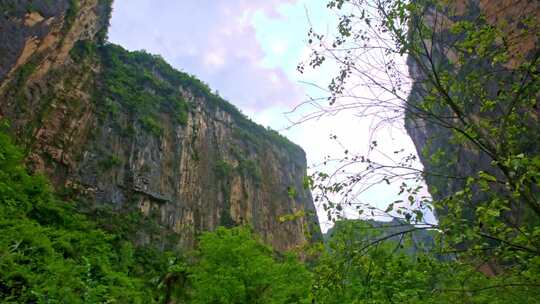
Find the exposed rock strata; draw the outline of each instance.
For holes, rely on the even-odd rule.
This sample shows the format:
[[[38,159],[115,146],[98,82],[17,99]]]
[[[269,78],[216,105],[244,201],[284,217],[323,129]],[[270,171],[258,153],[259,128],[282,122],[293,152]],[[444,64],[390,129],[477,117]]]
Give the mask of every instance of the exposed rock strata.
[[[142,228],[138,235],[138,243],[155,242],[167,247],[191,247],[198,233],[222,225],[251,224],[268,243],[281,250],[290,249],[303,244],[319,232],[311,195],[303,186],[306,167],[305,153],[299,147],[249,121],[232,106],[213,94],[196,92],[187,84],[172,82],[157,65],[164,64],[157,58],[148,69],[156,82],[174,89],[165,96],[153,87],[141,84],[140,89],[156,100],[151,119],[159,124],[157,131],[150,129],[141,113],[133,110],[129,102],[118,95],[107,95],[109,85],[105,80],[108,67],[102,54],[115,50],[121,55],[128,52],[113,46],[96,46],[107,24],[108,1],[89,0],[65,1],[8,1],[0,19],[0,117],[10,121],[12,131],[19,143],[27,149],[31,167],[50,176],[57,188],[69,195],[85,202],[88,210],[107,205],[122,215],[138,209],[157,224],[159,231],[148,231]],[[167,95],[179,99],[186,108],[180,122],[168,108]],[[280,216],[294,213],[302,215],[291,221],[281,221]],[[291,186],[296,189],[294,197],[289,194]],[[179,72],[175,77],[190,77]]]

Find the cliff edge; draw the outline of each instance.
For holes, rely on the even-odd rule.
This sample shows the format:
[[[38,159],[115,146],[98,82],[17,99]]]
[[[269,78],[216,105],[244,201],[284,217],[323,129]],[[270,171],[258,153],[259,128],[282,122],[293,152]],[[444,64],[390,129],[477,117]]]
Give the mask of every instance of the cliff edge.
[[[49,176],[58,191],[68,198],[75,198],[79,201],[81,210],[98,215],[101,209],[111,209],[118,214],[141,212],[156,225],[141,228],[134,237],[138,243],[156,243],[163,247],[190,248],[194,243],[199,232],[222,226],[249,224],[271,245],[280,250],[291,249],[321,235],[310,192],[303,187],[303,179],[306,174],[306,158],[302,149],[277,133],[253,123],[232,105],[211,91],[206,84],[192,76],[175,70],[160,57],[143,52],[129,52],[120,47],[104,42],[111,10],[111,0],[65,0],[60,1],[3,1],[0,19],[0,32],[0,117],[10,123],[12,135],[28,153],[27,162],[34,171],[42,172]],[[297,214],[293,220],[284,220],[283,215]]]

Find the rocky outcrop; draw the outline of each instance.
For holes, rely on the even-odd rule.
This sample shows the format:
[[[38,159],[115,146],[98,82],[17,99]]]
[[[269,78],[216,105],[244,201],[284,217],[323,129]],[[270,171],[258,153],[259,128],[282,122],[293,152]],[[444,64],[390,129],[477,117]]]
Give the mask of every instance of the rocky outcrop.
[[[452,76],[459,77],[472,70],[485,71],[486,75],[493,72],[495,68],[499,74],[509,78],[518,65],[538,53],[539,41],[537,34],[540,29],[540,2],[532,0],[509,1],[503,0],[461,0],[457,1],[440,1],[440,6],[428,5],[422,15],[422,22],[434,31],[429,39],[424,39],[425,44],[431,48],[433,64],[441,70],[449,71]],[[456,143],[451,129],[416,109],[425,96],[427,79],[415,59],[409,58],[408,62],[410,74],[414,81],[412,90],[408,101],[409,105],[406,112],[405,126],[415,145],[419,156],[426,170],[426,181],[434,198],[442,199],[462,189],[467,177],[474,176],[481,170],[495,176],[501,176],[501,172],[492,164],[493,159],[477,148],[463,143]],[[493,65],[473,56],[463,62],[458,62],[454,46],[462,38],[449,29],[458,21],[484,22],[500,30],[505,39],[497,43],[504,43],[508,50],[509,58],[498,66]],[[537,153],[538,133],[538,106],[522,110],[530,112],[530,132],[523,132],[523,151]],[[481,111],[478,102],[465,106],[469,118],[477,121],[481,119],[496,119],[504,114],[496,111]],[[488,88],[488,94],[497,94],[499,79],[489,80],[486,76],[485,83]],[[436,114],[442,117],[448,117],[448,126],[453,123],[450,119],[457,119],[449,111],[442,109]],[[496,146],[498,138],[490,138]],[[481,199],[482,194],[478,192],[475,199]],[[525,23],[530,30],[523,30]],[[438,160],[434,161],[434,154]]]
[[[36,1],[25,0],[21,1],[3,1],[1,5],[0,27],[1,31],[0,36],[1,49],[0,64],[0,86],[5,89],[6,81],[14,77],[30,76],[31,73],[34,78],[44,77],[51,67],[62,65],[66,60],[69,52],[77,41],[83,39],[103,39],[110,12],[110,1],[104,0],[86,0]]]
[[[82,209],[91,212],[97,208],[108,207],[120,214],[140,211],[155,224],[151,230],[143,226],[135,235],[139,244],[154,243],[164,247],[190,248],[194,243],[198,233],[224,225],[251,224],[269,244],[282,251],[303,244],[320,233],[310,192],[303,187],[303,178],[306,174],[305,154],[300,148],[273,131],[261,127],[250,121],[233,106],[211,92],[205,84],[191,76],[174,70],[159,57],[140,52],[128,52],[117,46],[102,43],[110,9],[109,1],[87,0],[67,1],[10,1],[1,19],[0,53],[7,55],[0,58],[0,116],[10,122],[12,131],[18,141],[28,152],[28,163],[34,170],[46,173],[60,192],[82,202]]]

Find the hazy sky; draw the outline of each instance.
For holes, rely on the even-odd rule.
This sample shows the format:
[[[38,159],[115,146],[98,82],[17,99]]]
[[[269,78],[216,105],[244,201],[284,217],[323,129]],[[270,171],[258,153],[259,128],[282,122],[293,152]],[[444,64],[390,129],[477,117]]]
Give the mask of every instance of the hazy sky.
[[[307,99],[307,95],[316,97],[320,92],[302,82],[314,82],[325,86],[332,72],[331,68],[301,76],[296,70],[297,63],[308,54],[306,34],[310,24],[322,30],[330,29],[335,23],[334,16],[326,8],[327,0],[115,0],[110,32],[109,40],[131,50],[145,49],[151,53],[160,54],[175,67],[198,77],[258,123],[274,128],[305,149],[309,166],[320,163],[326,155],[343,156],[343,148],[330,141],[330,134],[337,134],[350,151],[363,152],[369,143],[369,121],[359,119],[352,113],[345,113],[301,124],[289,129],[290,122],[283,114]],[[383,149],[390,151],[403,147],[414,152],[411,141],[400,129],[384,131],[380,139]],[[387,187],[377,187],[362,195],[364,199],[378,205],[383,205],[396,199],[395,191],[388,191]],[[321,212],[320,217],[324,228],[328,226]]]

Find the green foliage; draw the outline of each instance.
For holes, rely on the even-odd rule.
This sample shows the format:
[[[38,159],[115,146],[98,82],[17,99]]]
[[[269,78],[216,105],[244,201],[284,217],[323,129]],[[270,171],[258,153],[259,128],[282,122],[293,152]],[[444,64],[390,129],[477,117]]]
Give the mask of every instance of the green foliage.
[[[290,254],[277,254],[264,244],[250,229],[243,227],[228,229],[222,228],[203,234],[193,257],[187,261],[170,252],[165,252],[153,245],[135,246],[136,237],[141,229],[151,233],[157,223],[137,212],[125,213],[105,208],[95,209],[86,216],[77,212],[72,204],[57,200],[44,177],[28,175],[22,163],[22,154],[4,133],[0,133],[0,274],[0,300],[4,303],[99,303],[106,302],[129,303],[166,303],[179,300],[185,303],[453,303],[460,302],[483,303],[526,303],[540,300],[533,284],[523,280],[523,275],[534,279],[540,267],[540,261],[536,260],[518,274],[513,272],[501,278],[487,278],[469,265],[452,260],[443,261],[422,253],[411,255],[405,250],[395,250],[402,246],[410,246],[408,238],[382,240],[383,235],[367,223],[352,222],[340,224],[331,237],[326,247],[314,247],[317,256],[304,265]],[[504,294],[487,292],[497,286],[505,290]],[[498,215],[488,212],[483,219],[486,223]],[[479,177],[490,182],[494,177],[484,173]],[[515,161],[516,166],[532,164]]]
[[[34,3],[30,2],[28,3],[27,3],[26,7],[26,11],[29,12],[36,12],[37,10]]]
[[[232,165],[227,162],[223,160],[221,160],[216,163],[214,170],[216,173],[217,177],[221,180],[227,180],[230,176],[233,170],[234,169]]]
[[[354,107],[362,117],[369,117],[382,124],[402,117],[393,113],[404,113],[406,127],[416,144],[422,146],[423,171],[410,170],[412,162],[393,159],[389,162],[373,160],[369,155],[347,155],[339,161],[340,169],[347,173],[346,178],[338,172],[314,174],[314,188],[321,191],[320,199],[331,221],[346,206],[358,205],[360,215],[366,210],[373,216],[399,217],[411,223],[423,223],[424,203],[435,208],[439,221],[429,225],[440,232],[439,252],[453,252],[454,260],[426,265],[413,261],[406,261],[398,255],[385,257],[388,251],[378,252],[373,256],[360,249],[364,244],[356,244],[345,252],[351,268],[356,261],[354,257],[360,255],[357,273],[371,273],[382,265],[388,275],[397,277],[409,269],[414,273],[413,280],[400,282],[402,287],[384,295],[379,294],[392,284],[383,275],[376,278],[383,284],[375,286],[376,290],[366,290],[367,282],[372,282],[370,276],[362,278],[356,293],[364,296],[357,302],[392,303],[420,302],[449,303],[519,303],[536,302],[540,279],[538,264],[540,252],[539,226],[540,221],[539,168],[538,93],[540,89],[538,35],[540,24],[535,18],[535,8],[523,13],[524,22],[517,22],[509,11],[497,11],[497,21],[482,15],[491,9],[469,0],[464,13],[456,11],[453,1],[435,0],[403,1],[363,1],[333,0],[327,5],[338,18],[335,37],[316,33],[312,28],[308,33],[308,42],[313,49],[312,55],[305,64],[299,64],[298,71],[303,72],[307,66],[317,68],[331,60],[337,67],[337,74],[328,85],[328,104],[320,105],[329,113]],[[399,195],[407,191],[408,199],[391,202],[386,210],[367,204],[358,203],[359,197],[350,193],[360,193],[376,185],[404,179]],[[411,177],[426,180],[434,200],[422,198],[410,183]],[[405,56],[413,79],[412,90],[407,89],[410,77],[400,77]],[[353,277],[342,277],[346,267],[335,280],[343,280],[343,290],[355,289]],[[374,94],[362,92],[356,97],[354,88],[367,87],[374,89]],[[460,285],[445,282],[445,274],[456,277]],[[342,163],[350,163],[356,172],[350,173]],[[477,269],[487,273],[491,264],[491,277],[483,277]],[[327,270],[345,265],[344,260],[330,266]],[[432,288],[432,293],[417,289],[418,286]],[[336,196],[344,198],[339,204],[331,200]],[[399,106],[387,100],[402,100]],[[440,282],[441,286],[430,285],[431,280]],[[337,100],[342,100],[351,107],[345,107]],[[330,261],[339,261],[339,257],[331,256]],[[400,293],[409,293],[408,297],[400,298]],[[425,256],[433,261],[436,254]],[[382,250],[378,244],[372,250]],[[400,270],[399,263],[408,266]],[[414,155],[405,159],[415,160]],[[345,298],[340,302],[353,301]]]
[[[257,162],[253,160],[249,159],[243,159],[239,161],[239,164],[237,168],[242,175],[249,177],[254,180],[256,184],[258,184],[262,183],[262,174],[261,169]]]
[[[101,48],[106,66],[106,85],[108,89],[108,96],[119,101],[137,113],[146,113],[154,111],[160,106],[173,113],[179,123],[184,125],[187,121],[188,105],[180,95],[176,88],[180,87],[190,92],[197,98],[203,99],[207,106],[213,109],[220,109],[231,115],[236,122],[240,137],[254,143],[254,147],[259,148],[263,139],[283,147],[292,153],[298,153],[301,149],[274,130],[268,129],[256,124],[244,115],[233,105],[211,91],[208,85],[193,76],[176,70],[158,55],[152,55],[144,51],[127,52],[119,46],[109,44]]]
[[[221,211],[220,216],[220,226],[227,227],[232,227],[237,226],[237,224],[231,215],[230,210],[230,193],[231,179],[235,169],[231,164],[224,160],[219,160],[214,167],[214,171],[216,175],[217,179],[217,183],[219,183],[221,187],[221,191],[223,194],[223,200],[224,204]]]
[[[236,119],[239,126],[235,130],[234,135],[241,140],[247,143],[251,143],[254,148],[262,152],[264,148],[270,148],[270,145],[277,145],[285,149],[288,154],[293,155],[303,154],[303,150],[276,131],[269,128],[265,128],[252,122],[252,121],[242,115]]]
[[[72,205],[56,199],[44,177],[29,175],[22,164],[22,155],[5,134],[0,133],[0,232],[3,236],[0,241],[0,299],[5,303],[58,302],[81,303],[114,301],[119,302],[146,303],[153,301],[151,291],[143,288],[143,281],[138,278],[130,276],[127,269],[133,265],[132,252],[128,245],[119,248],[115,245],[116,237],[98,228],[84,216],[74,211]]]
[[[256,160],[248,159],[244,153],[237,147],[233,145],[231,152],[236,158],[238,162],[238,166],[234,167],[230,164],[222,160],[217,163],[215,167],[215,171],[218,178],[227,180],[233,172],[235,172],[254,181],[258,185],[262,184],[263,179],[262,174],[262,170],[259,164]]]
[[[397,250],[408,245],[409,234],[385,241],[382,231],[366,222],[348,221],[339,223],[327,243],[328,249],[323,250],[314,268],[315,282],[313,293],[317,303],[491,303],[530,303],[538,300],[534,285],[530,286],[514,277],[489,278],[470,265],[451,259],[436,258],[432,254],[419,252],[408,254],[406,250]],[[498,287],[505,292],[498,292]]]
[[[73,204],[57,200],[44,177],[28,175],[22,163],[22,154],[4,133],[0,133],[0,252],[0,300],[4,303],[35,303],[49,302],[72,303],[101,303],[106,302],[129,303],[164,303],[174,299],[193,299],[188,303],[301,303],[308,296],[311,274],[292,256],[278,257],[247,228],[219,229],[213,233],[205,233],[201,238],[196,257],[190,265],[183,262],[178,255],[163,251],[154,246],[135,246],[136,237],[141,229],[151,233],[156,221],[142,216],[139,212],[125,213],[105,208],[99,208],[87,213],[89,218],[76,211]]]
[[[230,229],[218,228],[215,232],[202,234],[197,255],[199,262],[194,267],[190,276],[193,286],[192,303],[311,303],[308,299],[311,276],[307,269],[291,256],[286,256],[277,261],[273,255],[272,251],[253,235],[249,229],[240,227]]]
[[[206,107],[212,110],[220,109],[231,115],[235,123],[236,138],[252,144],[250,146],[262,152],[272,145],[281,147],[290,154],[295,156],[303,153],[300,148],[274,130],[268,129],[256,124],[244,115],[234,106],[210,90],[209,86],[191,75],[176,70],[158,55],[152,55],[144,51],[128,52],[119,46],[108,44],[100,47],[100,51],[105,67],[104,75],[105,91],[101,99],[104,100],[115,101],[123,106],[125,110],[135,115],[145,128],[156,135],[161,134],[159,120],[155,117],[160,117],[159,113],[163,112],[168,113],[175,122],[181,125],[186,125],[189,118],[190,104],[184,100],[182,91],[187,91],[197,99],[202,99]],[[257,176],[255,170],[249,171]]]
[[[0,4],[0,10],[5,16],[9,16],[14,14],[17,10],[16,4],[12,2],[5,3],[3,2],[1,3]]]
[[[102,16],[103,20],[103,24],[102,27],[96,35],[96,39],[98,44],[103,45],[106,41],[107,39],[108,29],[110,25],[110,20],[112,16],[112,4],[113,0],[99,0],[99,5],[103,8],[104,12]]]
[[[70,51],[70,55],[73,60],[77,62],[79,62],[83,59],[95,55],[97,51],[97,47],[96,47],[95,43],[92,42],[88,40],[79,40],[81,41],[77,41],[73,48]]]
[[[163,78],[168,70],[163,71],[164,61],[143,51],[139,52],[128,52],[118,46],[112,45],[106,45],[99,48],[105,67],[104,75],[105,91],[101,99],[115,101],[123,106],[125,110],[138,117],[144,128],[157,135],[161,134],[162,128],[156,118],[162,111],[170,114],[174,122],[185,125],[187,122],[189,107],[178,90],[175,84]]]
[[[79,0],[69,0],[68,4],[68,8],[65,14],[63,26],[62,31],[64,34],[68,32],[71,28],[74,23],[79,12],[80,7]]]
[[[121,159],[118,156],[114,155],[109,155],[103,160],[99,162],[99,167],[105,171],[111,170],[113,168],[120,166],[122,163]]]
[[[15,78],[15,87],[21,90],[24,86],[26,81],[30,75],[34,72],[37,67],[37,63],[36,65],[32,60],[27,63],[23,65],[18,69],[17,74]]]
[[[511,62],[503,30],[489,23],[481,16],[473,21],[459,20],[441,34],[455,39],[446,47],[457,57],[454,63],[437,54],[433,55],[425,44],[426,38],[438,34],[423,23],[426,6],[440,7],[432,1],[380,1],[377,6],[367,7],[363,1],[329,1],[328,8],[340,10],[356,4],[361,14],[343,14],[338,25],[339,38],[332,42],[332,48],[344,47],[353,38],[355,50],[366,51],[360,47],[371,40],[367,31],[356,32],[355,25],[362,24],[389,39],[375,46],[385,54],[408,55],[425,77],[419,100],[414,100],[416,118],[429,118],[427,127],[442,126],[446,130],[427,140],[424,157],[435,172],[425,172],[432,186],[451,188],[452,192],[433,203],[441,216],[439,223],[429,226],[412,226],[394,233],[361,221],[338,224],[327,243],[310,248],[304,265],[291,255],[274,253],[248,228],[239,227],[203,233],[191,260],[166,250],[169,244],[140,244],[140,235],[164,233],[154,218],[140,213],[99,208],[80,214],[72,204],[57,199],[45,178],[29,174],[23,164],[23,154],[0,132],[0,297],[0,301],[9,303],[330,303],[539,303],[540,272],[539,183],[540,179],[539,134],[528,129],[537,124],[538,54],[525,61],[510,72],[501,72]],[[114,117],[123,111],[150,133],[159,136],[164,132],[160,122],[166,116],[180,125],[187,124],[191,108],[182,96],[182,90],[205,102],[205,110],[222,110],[232,115],[236,129],[235,136],[260,152],[272,148],[268,143],[273,143],[295,157],[302,151],[276,132],[254,124],[232,105],[210,91],[207,85],[190,75],[176,71],[161,58],[144,52],[128,52],[115,45],[97,45],[82,41],[70,53],[74,61],[98,54],[104,64],[101,109]],[[234,168],[225,161],[218,162],[214,169],[224,188],[234,169],[259,182],[263,179],[259,163],[238,152],[239,167]],[[457,152],[488,156],[490,168],[473,168],[472,173],[449,181],[447,173],[455,169]],[[400,191],[409,193],[408,202],[396,201],[387,206],[386,213],[402,216],[405,222],[423,221],[422,210],[408,210],[403,203],[414,204],[419,189],[403,183]],[[355,56],[347,53],[338,76],[329,84],[331,106],[344,91],[351,72],[359,68]],[[417,230],[428,229],[439,239],[438,246],[427,252],[414,249]],[[348,185],[370,177],[353,174],[349,180],[324,187],[330,194],[349,193]],[[63,31],[69,31],[79,12],[78,1],[70,0]],[[16,87],[21,89],[35,68],[31,61],[17,72]],[[307,178],[304,183],[309,189],[319,182],[329,183],[330,175],[321,173],[315,178]],[[276,219],[284,225],[306,215],[302,209]],[[226,200],[220,219],[223,225],[234,226]],[[111,156],[100,163],[104,170],[122,164],[117,157]],[[380,69],[393,77],[398,74],[392,59]],[[309,63],[316,68],[325,62],[325,56],[319,51]],[[376,165],[369,159],[357,157],[352,161],[367,163],[367,169],[377,173]],[[399,94],[399,79],[391,79],[396,86],[384,88],[386,92]],[[342,210],[342,205],[328,201],[324,208]],[[477,270],[490,265],[495,275],[487,275]],[[441,149],[441,138],[454,145],[451,149]],[[110,0],[100,0],[107,10],[110,15]],[[311,31],[309,40],[324,38]],[[296,197],[296,189],[289,187],[289,197]],[[101,31],[97,38],[102,44],[106,34]],[[171,243],[177,242],[178,235],[171,234]],[[535,22],[523,20],[524,28]],[[371,89],[382,82],[366,84]],[[398,95],[395,100],[409,100]],[[196,150],[193,159],[200,159]],[[387,176],[381,181],[390,183]]]
[[[295,187],[294,186],[291,186],[287,187],[287,193],[289,197],[289,198],[294,199],[297,197],[298,193]]]
[[[149,116],[145,116],[140,119],[140,122],[143,128],[144,129],[149,132],[156,136],[161,136],[163,132],[163,129],[161,125],[153,118]]]
[[[303,210],[299,210],[291,214],[287,214],[279,216],[278,220],[283,223],[284,222],[294,221],[298,219],[304,218],[306,216],[306,212]]]

